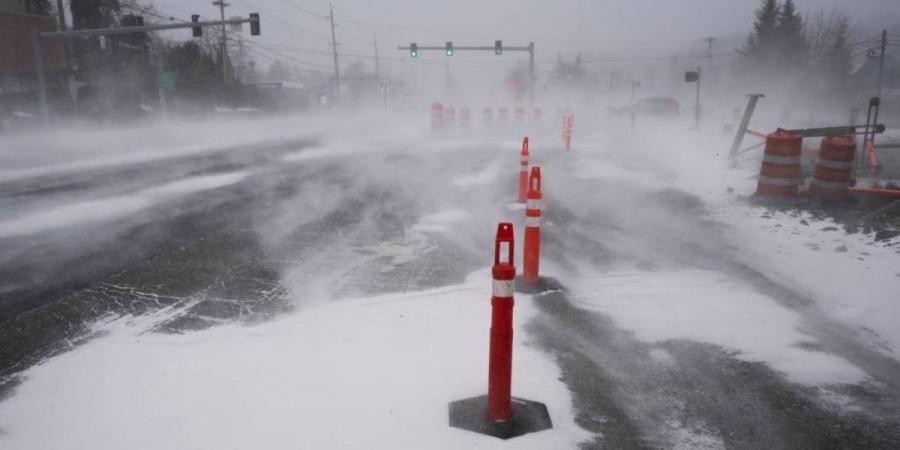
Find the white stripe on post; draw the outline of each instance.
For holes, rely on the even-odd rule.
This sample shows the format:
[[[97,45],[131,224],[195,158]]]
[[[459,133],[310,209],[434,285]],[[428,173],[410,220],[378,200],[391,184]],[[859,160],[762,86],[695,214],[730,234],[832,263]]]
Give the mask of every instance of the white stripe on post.
[[[502,298],[513,297],[514,289],[514,280],[498,280],[494,279],[493,282],[493,296]]]
[[[528,228],[540,228],[541,218],[541,217],[537,216],[539,217],[526,216],[525,221],[525,226]]]

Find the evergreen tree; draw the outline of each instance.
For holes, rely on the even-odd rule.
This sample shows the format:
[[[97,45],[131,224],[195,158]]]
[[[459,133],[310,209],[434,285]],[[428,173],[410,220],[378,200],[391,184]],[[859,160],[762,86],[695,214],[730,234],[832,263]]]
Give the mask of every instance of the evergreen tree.
[[[44,15],[50,15],[52,9],[49,0],[25,0],[24,4],[26,12],[31,14]]]
[[[785,0],[778,14],[776,31],[774,35],[776,39],[776,46],[778,50],[778,64],[781,68],[788,69],[795,69],[804,66],[807,47],[803,34],[803,20],[796,9],[793,0]]]
[[[826,82],[826,88],[833,92],[842,94],[846,92],[848,81],[852,71],[852,58],[848,43],[850,36],[850,20],[848,16],[844,15],[838,15],[834,23],[834,32],[833,39],[824,55],[824,66],[823,70]]]
[[[778,30],[780,6],[776,0],[762,0],[762,4],[755,12],[755,21],[753,31],[749,37],[745,48],[744,53],[752,63],[758,67],[766,67],[771,65],[777,54]]]

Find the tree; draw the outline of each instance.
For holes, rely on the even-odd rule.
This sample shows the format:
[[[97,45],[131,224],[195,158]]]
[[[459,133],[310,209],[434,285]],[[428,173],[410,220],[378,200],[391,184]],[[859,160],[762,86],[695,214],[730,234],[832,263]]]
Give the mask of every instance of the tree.
[[[785,69],[797,69],[804,65],[807,47],[803,34],[803,20],[797,10],[793,0],[785,0],[778,14],[776,33],[775,34],[778,51],[778,65]]]
[[[819,87],[823,89],[828,93],[842,93],[846,91],[849,77],[852,70],[852,57],[848,44],[853,35],[850,18],[846,14],[836,11],[826,12],[821,9],[804,20],[804,38],[808,46],[808,58],[811,69],[819,76]]]
[[[52,10],[49,0],[26,0],[24,3],[25,11],[26,13],[40,15],[50,15]]]
[[[772,65],[777,56],[778,28],[780,10],[780,6],[776,0],[762,0],[762,4],[755,12],[755,21],[752,32],[748,38],[743,54],[757,67],[768,67]]]

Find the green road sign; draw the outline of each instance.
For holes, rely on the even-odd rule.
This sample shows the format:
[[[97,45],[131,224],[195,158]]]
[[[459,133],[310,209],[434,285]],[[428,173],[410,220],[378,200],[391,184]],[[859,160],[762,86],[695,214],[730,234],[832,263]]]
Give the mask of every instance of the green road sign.
[[[163,90],[170,91],[174,91],[176,87],[176,83],[178,72],[175,70],[161,70],[158,74],[158,80],[159,88]]]

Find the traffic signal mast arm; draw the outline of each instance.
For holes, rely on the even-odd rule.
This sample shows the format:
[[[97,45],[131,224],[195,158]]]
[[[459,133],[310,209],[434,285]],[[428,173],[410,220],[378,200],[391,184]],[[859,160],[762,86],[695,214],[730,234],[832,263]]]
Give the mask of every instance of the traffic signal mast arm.
[[[207,27],[225,25],[233,25],[247,23],[259,23],[259,17],[257,15],[250,18],[232,19],[221,21],[190,22],[182,23],[139,26],[120,27],[97,29],[87,29],[63,31],[40,32],[38,33],[39,38],[70,38],[88,36],[128,34],[142,32],[175,29],[201,27]]]
[[[461,51],[495,51],[495,46],[458,46],[454,45],[452,48],[454,52]],[[423,46],[419,45],[417,48],[418,51],[438,51],[443,52],[447,49],[445,45],[437,46]],[[503,46],[502,51],[519,51],[528,52],[532,50],[532,46],[521,46],[515,47],[507,46]],[[397,50],[411,50],[411,46],[398,46]]]

